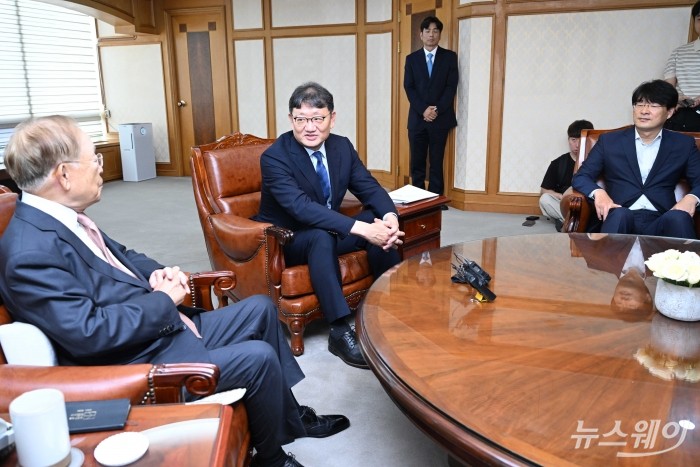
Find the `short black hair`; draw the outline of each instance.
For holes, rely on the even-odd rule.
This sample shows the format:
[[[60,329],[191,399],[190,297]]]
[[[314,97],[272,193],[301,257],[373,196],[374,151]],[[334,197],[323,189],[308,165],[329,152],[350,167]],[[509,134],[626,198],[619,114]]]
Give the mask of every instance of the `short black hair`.
[[[421,21],[420,28],[421,33],[424,30],[429,28],[432,23],[434,23],[439,31],[442,32],[443,28],[443,24],[437,17],[433,16],[429,16],[425,18]]]
[[[694,5],[691,10],[691,17],[694,18],[700,14],[700,1],[697,1]]]
[[[584,120],[576,120],[570,124],[567,130],[568,137],[575,138],[581,138],[581,133],[583,129],[594,129],[593,125],[590,121]]]
[[[332,94],[327,89],[315,82],[307,82],[295,88],[289,100],[289,113],[291,114],[293,109],[300,109],[303,103],[319,109],[326,108],[332,113],[334,109],[334,103]]]
[[[641,83],[634,91],[632,97],[632,105],[643,101],[662,105],[669,110],[676,107],[678,102],[678,93],[674,86],[664,80],[658,79]]]

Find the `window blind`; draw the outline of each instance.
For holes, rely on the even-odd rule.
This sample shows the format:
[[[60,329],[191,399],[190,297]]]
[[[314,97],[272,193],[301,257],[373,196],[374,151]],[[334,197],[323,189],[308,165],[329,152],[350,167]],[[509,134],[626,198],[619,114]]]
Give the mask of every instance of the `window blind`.
[[[30,0],[0,0],[0,55],[2,62],[0,69],[0,149],[4,148],[15,126],[29,117],[59,114],[75,118],[86,132],[94,136],[102,135],[102,123],[101,119],[102,103],[97,60],[95,22],[93,18],[64,8]]]

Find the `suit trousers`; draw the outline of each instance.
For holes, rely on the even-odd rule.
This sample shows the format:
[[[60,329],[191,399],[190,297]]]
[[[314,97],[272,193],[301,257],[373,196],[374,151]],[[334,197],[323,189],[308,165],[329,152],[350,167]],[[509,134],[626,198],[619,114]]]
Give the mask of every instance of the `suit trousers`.
[[[670,210],[664,213],[647,210],[631,210],[627,208],[621,207],[610,210],[606,219],[602,222],[601,233],[615,233],[649,235],[694,239],[696,238],[693,219],[687,212],[680,210]]]
[[[444,190],[443,164],[445,147],[450,129],[436,128],[429,125],[419,129],[408,129],[410,148],[410,173],[413,185],[425,190],[426,168],[429,159],[428,190],[439,195],[443,194]]]
[[[221,309],[198,314],[192,318],[202,336],[203,343],[208,350],[212,362],[219,367],[220,377],[217,392],[238,388],[246,388],[243,401],[248,414],[252,443],[258,452],[272,454],[279,450],[281,446],[306,435],[299,414],[299,407],[290,389],[305,376],[292,354],[277,316],[277,310],[268,296],[257,295]]]
[[[313,289],[317,296],[325,318],[330,323],[340,318],[350,315],[351,311],[343,295],[341,275],[337,256],[362,249],[367,251],[370,268],[375,279],[381,275],[387,270],[400,262],[400,256],[396,250],[385,251],[380,247],[376,246],[357,236],[350,234],[341,240],[336,234],[320,229],[310,229],[295,232],[293,241],[284,247],[285,262],[289,267],[307,263]],[[365,222],[372,223],[375,217],[373,211],[365,210],[354,218]]]

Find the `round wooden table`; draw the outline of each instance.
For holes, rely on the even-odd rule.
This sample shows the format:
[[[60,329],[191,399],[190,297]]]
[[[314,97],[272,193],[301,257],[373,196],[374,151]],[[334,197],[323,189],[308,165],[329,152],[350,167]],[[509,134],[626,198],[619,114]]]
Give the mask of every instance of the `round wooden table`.
[[[653,307],[652,299],[657,279],[644,269],[642,261],[652,254],[670,248],[700,252],[700,242],[621,235],[552,234],[494,238],[454,245],[410,258],[380,277],[369,291],[357,316],[358,334],[369,364],[391,398],[417,426],[447,449],[451,455],[470,464],[615,465],[696,465],[700,456],[700,323],[679,322],[662,316]],[[451,282],[454,252],[478,262],[492,277],[490,287],[497,296],[493,303],[476,303],[471,286]]]

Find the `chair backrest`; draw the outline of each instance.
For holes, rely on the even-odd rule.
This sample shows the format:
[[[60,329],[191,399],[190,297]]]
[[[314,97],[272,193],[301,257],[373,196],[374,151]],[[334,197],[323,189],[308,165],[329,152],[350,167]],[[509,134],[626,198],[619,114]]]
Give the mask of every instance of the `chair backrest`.
[[[14,193],[4,186],[0,185],[0,237],[2,236],[14,213],[18,195]],[[8,324],[14,321],[0,299],[0,325]],[[6,360],[1,348],[0,349],[0,364],[5,364]]]
[[[192,177],[195,195],[201,220],[205,220],[208,215],[215,213],[231,213],[248,219],[258,212],[260,201],[261,181],[260,156],[275,141],[245,134],[235,133],[221,138],[213,143],[192,147],[191,159]]]

